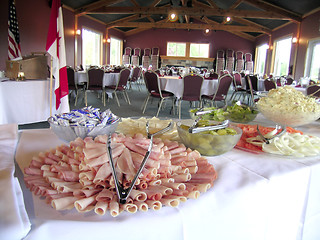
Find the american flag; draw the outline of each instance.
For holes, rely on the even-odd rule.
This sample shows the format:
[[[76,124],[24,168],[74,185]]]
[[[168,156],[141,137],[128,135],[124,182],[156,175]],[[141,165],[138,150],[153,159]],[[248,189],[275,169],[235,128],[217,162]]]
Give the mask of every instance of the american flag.
[[[8,58],[9,60],[17,58],[22,56],[21,54],[20,41],[20,37],[18,23],[16,15],[16,9],[14,0],[9,0],[9,9],[8,7],[9,12],[8,17],[9,15],[8,24]]]

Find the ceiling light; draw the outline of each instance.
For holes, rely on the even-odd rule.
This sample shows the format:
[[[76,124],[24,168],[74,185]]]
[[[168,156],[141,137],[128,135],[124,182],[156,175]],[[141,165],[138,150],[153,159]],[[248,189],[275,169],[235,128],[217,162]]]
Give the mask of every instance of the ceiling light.
[[[231,22],[231,17],[227,16],[225,19],[226,24],[227,23]]]
[[[209,29],[205,29],[205,33],[209,33],[211,31]]]
[[[178,18],[177,14],[175,13],[170,13],[169,16],[169,20],[173,22],[177,20]]]

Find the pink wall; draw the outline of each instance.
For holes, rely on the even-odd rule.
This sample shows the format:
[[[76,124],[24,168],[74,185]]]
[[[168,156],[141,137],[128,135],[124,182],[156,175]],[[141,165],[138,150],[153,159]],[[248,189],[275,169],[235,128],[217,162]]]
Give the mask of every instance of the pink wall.
[[[160,47],[160,55],[166,55],[166,45],[168,41],[184,42],[203,43],[210,43],[210,52],[209,57],[214,58],[216,57],[216,53],[218,49],[223,49],[225,50],[229,48],[233,49],[235,51],[242,51],[245,53],[254,53],[255,43],[251,41],[242,38],[230,33],[223,31],[212,32],[207,35],[202,32],[204,31],[196,30],[190,30],[190,31],[178,29],[179,30],[167,29],[152,29],[130,36],[128,36],[124,39],[126,40],[125,47],[130,47],[133,49],[137,47],[141,48],[142,52],[144,48]]]
[[[51,10],[48,4],[48,1],[40,0],[33,0],[31,5],[31,1],[20,0],[16,0],[17,15],[20,32],[20,42],[22,54],[23,56],[31,54],[31,52],[45,52],[46,42]],[[67,65],[74,66],[75,58],[74,60],[75,50],[74,28],[75,20],[73,12],[63,7],[64,30],[65,34],[66,56]],[[8,26],[7,28],[8,16],[8,1],[2,1],[0,11],[0,70],[5,70],[5,63],[7,59],[8,43],[7,37]],[[105,28],[104,24],[99,23],[86,17],[80,17],[78,23],[79,29],[83,26],[103,32],[105,38]],[[81,64],[81,38],[79,38],[78,45],[78,64]],[[103,64],[106,64],[106,44],[103,44]],[[122,35],[117,31],[113,30],[108,33],[122,39]]]
[[[290,65],[295,65],[294,79],[298,79],[304,76],[304,71],[308,41],[311,39],[320,37],[320,21],[319,23],[320,15],[320,11],[317,12],[306,17],[305,17],[300,25],[300,39],[298,43],[292,45],[290,61]],[[272,32],[271,39],[271,47],[273,44],[274,40],[284,37],[289,35],[296,38],[298,32],[299,24],[292,23],[284,27]],[[272,52],[271,48],[268,52],[267,61],[267,66],[266,73],[270,74],[271,70]],[[264,43],[269,43],[269,36],[265,35],[257,38],[256,41],[256,46],[260,45]]]

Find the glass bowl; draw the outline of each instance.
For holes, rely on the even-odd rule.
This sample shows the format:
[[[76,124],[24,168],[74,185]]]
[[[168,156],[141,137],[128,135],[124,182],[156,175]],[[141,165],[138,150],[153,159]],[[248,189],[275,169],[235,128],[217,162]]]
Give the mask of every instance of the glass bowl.
[[[290,86],[285,86],[270,90],[267,96],[260,99],[257,103],[257,107],[264,117],[272,121],[277,124],[294,127],[303,125],[308,124],[320,118],[320,105],[315,98],[307,96]]]
[[[237,105],[239,104],[235,104],[235,105],[226,107],[226,112],[228,113],[226,117],[229,120],[236,123],[248,123],[254,120],[258,114],[260,112],[254,107],[253,107],[243,104]]]
[[[177,128],[179,136],[181,141],[185,146],[198,151],[203,155],[210,156],[215,156],[223,154],[233,149],[239,140],[242,134],[242,130],[236,126],[230,125],[228,126],[236,131],[236,135],[214,135],[208,132],[208,131],[196,133],[189,133],[189,129],[184,126],[191,126],[193,122],[192,118],[187,120],[182,120],[177,123]]]
[[[113,133],[116,129],[121,118],[117,118],[113,123],[102,126],[87,127],[83,126],[66,126],[60,125],[55,122],[54,122],[52,117],[49,117],[48,120],[50,127],[57,136],[61,139],[67,142],[73,141],[74,140],[78,137],[82,138],[83,139],[86,137],[92,137],[94,138],[99,135],[107,135]]]
[[[287,126],[295,127],[305,125],[313,122],[320,118],[320,110],[319,112],[305,111],[307,112],[283,111],[279,111],[278,109],[270,108],[264,108],[258,105],[258,108],[262,115],[269,120],[270,120],[275,123],[280,125]]]

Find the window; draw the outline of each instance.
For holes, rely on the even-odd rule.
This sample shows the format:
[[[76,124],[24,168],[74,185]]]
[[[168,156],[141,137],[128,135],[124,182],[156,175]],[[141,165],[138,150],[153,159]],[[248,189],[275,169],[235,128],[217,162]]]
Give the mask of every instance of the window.
[[[101,56],[102,42],[102,33],[91,30],[84,28],[82,30],[82,65],[84,66],[97,65],[101,65],[102,60]]]
[[[191,43],[190,46],[190,52],[189,56],[191,57],[208,58],[209,56],[209,44],[201,44]]]
[[[167,56],[186,56],[186,43],[170,42],[168,42],[167,45]]]
[[[313,80],[320,80],[320,63],[319,65],[320,59],[320,40],[318,37],[318,39],[310,41],[308,45],[307,56],[305,71],[305,75],[306,77],[310,77]]]
[[[118,39],[114,38],[111,37],[110,48],[110,64],[113,65],[121,65],[122,47],[122,41]]]
[[[274,46],[274,55],[273,60],[274,58],[273,65],[273,73],[276,77],[277,76],[287,75],[289,70],[289,65],[291,50],[291,43],[292,37],[287,37],[289,38],[286,38],[275,41]]]
[[[265,71],[266,59],[267,54],[268,44],[264,44],[259,46],[256,48],[256,61],[255,65],[256,69],[255,68],[255,73],[260,75],[264,75]]]

